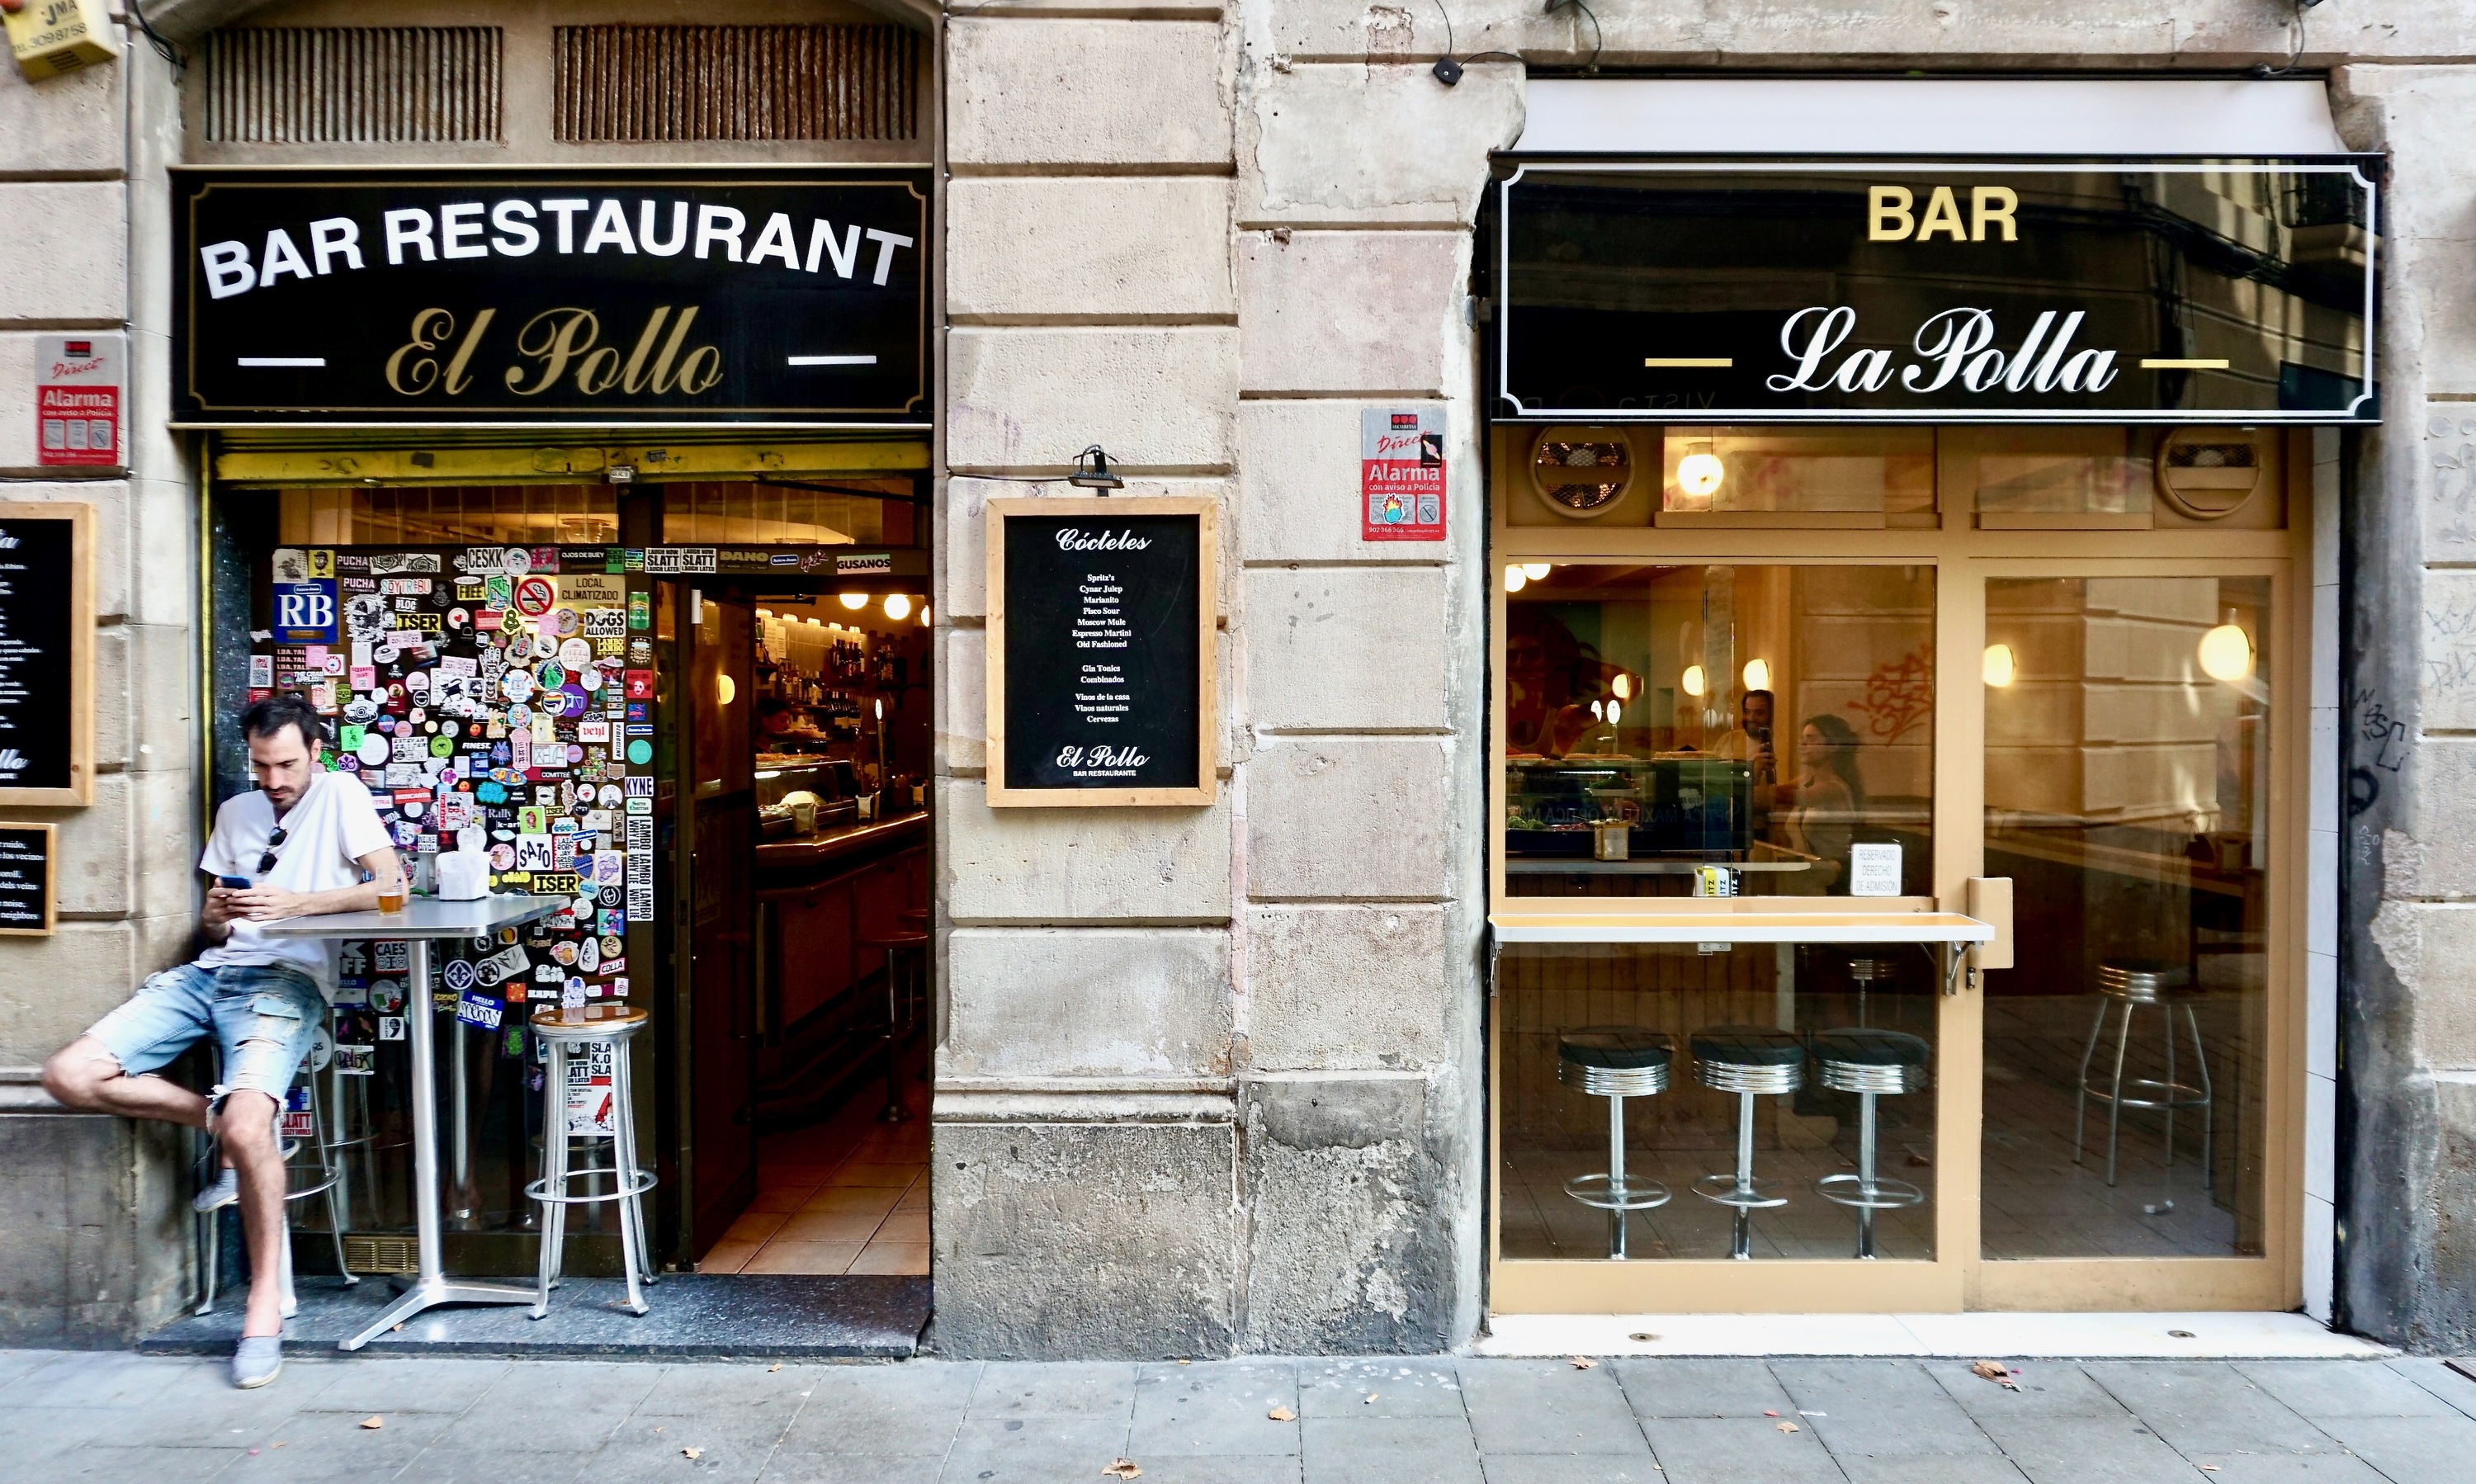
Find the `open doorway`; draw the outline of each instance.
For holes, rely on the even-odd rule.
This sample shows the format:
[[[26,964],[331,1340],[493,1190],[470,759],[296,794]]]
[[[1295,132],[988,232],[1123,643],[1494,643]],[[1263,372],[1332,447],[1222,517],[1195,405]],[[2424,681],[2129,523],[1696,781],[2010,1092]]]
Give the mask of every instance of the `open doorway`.
[[[681,944],[675,988],[686,1041],[679,1094],[684,1257],[705,1273],[921,1275],[928,1274],[927,1028],[929,1021],[928,855],[932,705],[928,682],[929,615],[922,580],[889,575],[666,583],[656,599],[675,634],[662,657],[675,763],[671,779]]]

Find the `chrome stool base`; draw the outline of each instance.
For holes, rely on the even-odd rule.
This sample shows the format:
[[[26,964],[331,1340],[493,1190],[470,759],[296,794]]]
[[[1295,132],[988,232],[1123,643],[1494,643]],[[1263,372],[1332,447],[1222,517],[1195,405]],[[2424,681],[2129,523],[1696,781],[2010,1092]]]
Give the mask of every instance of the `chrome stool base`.
[[[1785,1205],[1788,1198],[1764,1194],[1779,1182],[1753,1176],[1755,1098],[1793,1094],[1803,1084],[1804,1047],[1794,1033],[1764,1027],[1727,1026],[1697,1031],[1690,1038],[1699,1082],[1712,1090],[1736,1093],[1739,1097],[1736,1158],[1733,1174],[1708,1174],[1694,1181],[1694,1193],[1702,1199],[1734,1209],[1731,1259],[1751,1260],[1752,1211]]]
[[[1609,1099],[1609,1170],[1605,1173],[1580,1175],[1565,1182],[1565,1194],[1578,1202],[1609,1212],[1609,1257],[1615,1261],[1629,1258],[1626,1213],[1659,1207],[1672,1199],[1665,1184],[1628,1176],[1625,1167],[1624,1101],[1629,1097],[1652,1096],[1668,1089],[1674,1043],[1667,1036],[1627,1026],[1594,1026],[1560,1033],[1558,1079],[1578,1092]]]

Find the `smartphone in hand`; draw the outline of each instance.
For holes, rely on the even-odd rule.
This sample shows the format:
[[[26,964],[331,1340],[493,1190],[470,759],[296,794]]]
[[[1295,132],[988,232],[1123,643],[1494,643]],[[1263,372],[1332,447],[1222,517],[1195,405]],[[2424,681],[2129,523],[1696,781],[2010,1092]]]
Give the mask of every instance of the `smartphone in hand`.
[[[236,890],[248,890],[252,884],[246,878],[229,875],[216,877],[216,884],[225,888]]]

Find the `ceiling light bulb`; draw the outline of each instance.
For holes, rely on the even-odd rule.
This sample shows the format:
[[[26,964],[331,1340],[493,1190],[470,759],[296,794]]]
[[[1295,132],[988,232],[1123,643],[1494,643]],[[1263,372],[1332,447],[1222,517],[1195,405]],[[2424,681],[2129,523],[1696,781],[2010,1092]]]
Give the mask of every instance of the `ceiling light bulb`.
[[[1706,499],[1717,492],[1724,481],[1726,471],[1724,463],[1718,456],[1710,452],[1707,442],[1697,451],[1684,456],[1678,463],[1676,475],[1679,490],[1690,497]]]
[[[838,602],[847,609],[855,611],[864,608],[868,602],[868,594],[860,592],[846,592],[838,595]]]
[[[2251,642],[2241,626],[2230,621],[2207,631],[2200,640],[2198,657],[2203,670],[2214,679],[2223,681],[2234,681],[2245,678],[2252,671],[2254,655]]]
[[[1689,697],[1700,698],[1705,692],[1705,679],[1703,667],[1697,663],[1686,667],[1680,678],[1680,686]]]
[[[1604,719],[1602,702],[1594,699],[1590,704],[1590,710],[1596,719]]]
[[[1528,581],[1527,575],[1520,565],[1506,567],[1503,578],[1504,589],[1508,594],[1521,592]]]
[[[1745,688],[1749,691],[1768,691],[1771,684],[1770,668],[1765,659],[1755,658],[1748,661],[1744,668],[1743,674]]]
[[[911,610],[911,601],[908,596],[897,593],[886,595],[882,602],[883,610],[888,620],[901,621],[908,616]]]
[[[1529,581],[1540,581],[1548,577],[1552,569],[1551,564],[1545,562],[1529,562],[1522,564],[1521,569]]]
[[[919,624],[925,628],[931,627],[931,616],[930,607],[924,603],[919,612]]]
[[[1621,719],[1622,709],[1620,703],[1612,700],[1607,703],[1605,709],[1605,719],[1610,728],[1618,725]]]
[[[1610,689],[1619,700],[1629,700],[1634,692],[1630,674],[1621,672],[1612,680]]]
[[[1983,679],[1985,684],[1995,688],[2008,687],[2017,680],[2017,659],[2014,652],[2008,644],[1998,643],[1987,645],[1983,659]]]

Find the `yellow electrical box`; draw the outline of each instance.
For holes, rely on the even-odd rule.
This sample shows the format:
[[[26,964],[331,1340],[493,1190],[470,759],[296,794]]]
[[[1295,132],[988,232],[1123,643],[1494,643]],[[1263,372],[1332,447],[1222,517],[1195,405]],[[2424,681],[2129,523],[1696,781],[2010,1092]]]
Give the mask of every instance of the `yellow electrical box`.
[[[29,81],[40,81],[118,57],[120,46],[103,0],[27,0],[17,9],[1,12],[14,58]]]

